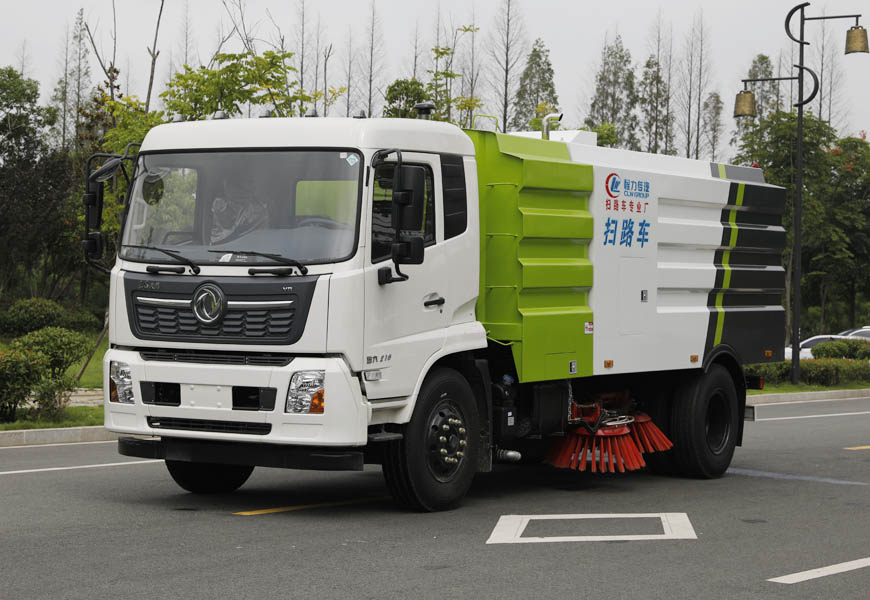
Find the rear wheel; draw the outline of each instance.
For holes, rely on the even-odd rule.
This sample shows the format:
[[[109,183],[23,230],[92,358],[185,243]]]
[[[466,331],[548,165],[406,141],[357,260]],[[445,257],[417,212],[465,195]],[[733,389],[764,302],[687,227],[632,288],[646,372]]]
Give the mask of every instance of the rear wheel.
[[[437,511],[453,507],[463,498],[470,486],[477,469],[479,430],[479,421],[473,393],[467,381],[455,369],[439,368],[431,373],[423,383],[411,420],[405,428],[403,439],[386,444],[382,468],[388,488],[398,502],[413,509],[425,511]]]
[[[201,494],[227,493],[234,491],[243,485],[254,470],[254,466],[216,464],[166,460],[166,466],[171,476],[180,487],[192,493]]]
[[[712,365],[708,371],[678,386],[671,417],[671,438],[675,445],[671,453],[676,471],[682,475],[701,478],[711,478],[720,476],[726,471],[732,459],[737,440],[739,421],[737,392],[732,377],[722,365]]]

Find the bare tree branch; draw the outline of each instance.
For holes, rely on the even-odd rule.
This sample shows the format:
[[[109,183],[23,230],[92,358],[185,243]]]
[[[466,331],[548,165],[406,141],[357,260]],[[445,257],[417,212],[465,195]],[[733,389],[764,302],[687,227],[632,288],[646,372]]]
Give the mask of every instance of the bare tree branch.
[[[159,11],[155,28],[154,40],[151,48],[146,48],[151,58],[151,63],[149,81],[146,97],[145,108],[146,115],[150,110],[150,102],[153,86],[156,61],[160,51],[156,49],[160,23],[165,0],[161,0]]]

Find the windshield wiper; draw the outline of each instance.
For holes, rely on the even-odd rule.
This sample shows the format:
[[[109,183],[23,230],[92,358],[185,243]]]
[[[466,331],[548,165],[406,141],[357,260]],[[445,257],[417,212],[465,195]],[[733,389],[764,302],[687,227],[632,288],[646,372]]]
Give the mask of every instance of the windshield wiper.
[[[129,248],[134,248],[158,251],[190,267],[193,274],[199,274],[201,269],[194,261],[170,250],[154,246],[125,244],[124,247]],[[146,268],[150,272],[157,272],[161,267],[150,265]]]
[[[213,253],[225,253],[243,256],[254,256],[267,258],[279,263],[294,267],[303,275],[308,274],[308,268],[297,260],[277,254],[271,253],[266,253],[255,251],[221,250],[213,249],[207,251]],[[255,274],[250,269],[248,274]],[[260,272],[268,272],[264,270]]]

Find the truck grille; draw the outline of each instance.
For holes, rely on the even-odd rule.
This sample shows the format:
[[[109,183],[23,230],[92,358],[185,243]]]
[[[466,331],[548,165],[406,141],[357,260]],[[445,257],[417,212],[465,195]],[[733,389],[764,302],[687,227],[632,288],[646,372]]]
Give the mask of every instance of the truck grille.
[[[224,421],[180,418],[156,417],[148,416],[147,420],[149,427],[156,429],[162,429],[209,432],[260,435],[266,435],[270,433],[272,427],[270,423],[241,422],[237,421]]]
[[[173,351],[163,350],[141,350],[140,355],[144,361],[154,361],[209,364],[264,366],[275,366],[280,367],[288,365],[293,360],[293,356],[288,354],[270,354],[221,352],[198,350],[194,351],[178,350]]]
[[[296,308],[256,310],[249,309],[239,310],[228,310],[222,321],[215,326],[207,326],[199,323],[191,308],[151,306],[134,301],[136,323],[141,333],[164,336],[232,338],[233,339],[270,338],[285,339],[290,335]]]

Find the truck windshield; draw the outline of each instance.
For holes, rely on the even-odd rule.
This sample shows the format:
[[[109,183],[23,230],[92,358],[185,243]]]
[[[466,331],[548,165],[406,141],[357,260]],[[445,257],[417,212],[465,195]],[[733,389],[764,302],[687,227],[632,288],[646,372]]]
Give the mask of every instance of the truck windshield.
[[[252,252],[276,254],[307,264],[338,262],[350,258],[354,253],[357,238],[362,156],[354,150],[294,150],[290,151],[198,152],[143,154],[139,158],[121,241],[120,257],[136,261],[159,262],[166,260],[163,253],[142,246],[162,247],[201,264],[246,264],[275,262]],[[240,249],[249,252],[234,254],[230,251]]]

